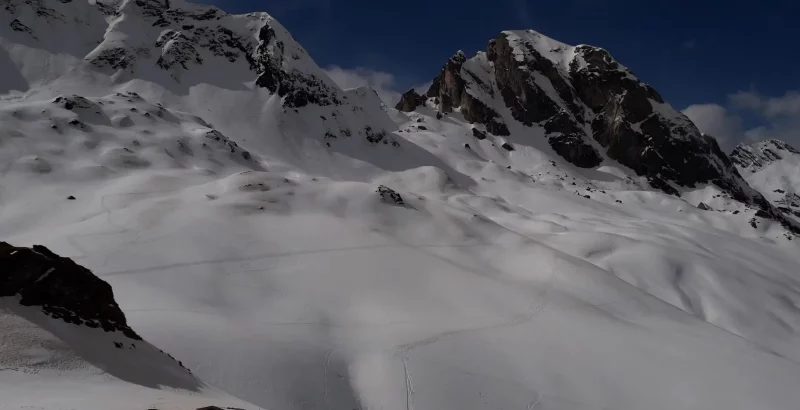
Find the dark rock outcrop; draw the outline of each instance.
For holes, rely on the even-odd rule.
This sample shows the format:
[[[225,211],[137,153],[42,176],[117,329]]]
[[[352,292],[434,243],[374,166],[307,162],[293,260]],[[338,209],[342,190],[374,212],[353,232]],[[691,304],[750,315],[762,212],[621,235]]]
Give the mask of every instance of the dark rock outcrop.
[[[289,108],[299,108],[311,104],[320,106],[341,105],[342,103],[337,93],[323,81],[313,75],[294,70],[284,70],[283,66],[285,47],[283,43],[277,39],[274,29],[267,23],[261,29],[259,33],[259,43],[252,63],[259,75],[255,84],[283,97],[283,106]]]
[[[32,30],[18,19],[15,18],[10,24],[10,27],[15,31],[26,33],[34,37],[36,37],[35,36]]]
[[[602,158],[598,152],[592,146],[588,144],[579,136],[575,134],[561,134],[549,137],[548,142],[552,149],[559,155],[579,167],[586,168],[592,168],[602,164]]]
[[[130,68],[137,61],[136,56],[131,53],[128,49],[120,47],[115,48],[111,48],[103,50],[91,58],[90,62],[94,65],[101,68],[106,68],[112,70],[122,70]]]
[[[467,61],[463,52],[459,51],[449,59],[433,82],[426,95],[430,97],[436,97],[439,101],[439,113],[451,113],[454,107],[459,107],[462,114],[466,120],[472,123],[485,124],[488,131],[496,135],[506,136],[510,135],[508,128],[498,113],[484,102],[467,91],[467,83],[462,74],[463,64]],[[478,76],[472,75],[473,80]]]
[[[0,242],[0,297],[19,297],[19,303],[24,306],[39,306],[45,314],[68,323],[102,329],[107,332],[119,331],[129,338],[135,340],[142,340],[127,324],[125,316],[114,299],[111,286],[87,269],[66,258],[60,257],[43,246],[35,245],[31,248],[16,247],[4,242]]]
[[[405,202],[399,193],[381,184],[376,191],[380,197],[383,202],[395,205],[401,206],[405,206]]]
[[[420,95],[412,88],[402,95],[400,100],[395,107],[398,110],[405,112],[413,112],[416,108],[425,104],[426,98],[425,96]]]
[[[559,109],[557,105],[536,82],[531,73],[537,72],[535,66],[548,72],[555,70],[549,60],[540,57],[537,53],[532,55],[532,58],[521,61],[517,59],[513,49],[506,37],[500,36],[495,40],[494,51],[495,55],[494,59],[495,77],[502,98],[516,120],[528,126],[549,119],[558,113]],[[563,83],[563,78],[558,82]]]

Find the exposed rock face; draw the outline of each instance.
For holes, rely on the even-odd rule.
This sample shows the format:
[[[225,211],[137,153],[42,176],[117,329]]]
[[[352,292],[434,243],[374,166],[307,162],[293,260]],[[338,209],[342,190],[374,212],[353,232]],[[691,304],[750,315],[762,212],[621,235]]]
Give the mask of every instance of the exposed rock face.
[[[142,340],[127,324],[125,316],[115,301],[111,286],[71,260],[58,256],[43,246],[36,245],[31,248],[16,247],[4,242],[0,242],[0,297],[19,296],[21,306],[40,306],[45,314],[68,323],[102,329],[107,332],[119,331],[129,338],[135,340]]]
[[[435,97],[439,99],[439,111],[443,113],[451,113],[454,107],[459,107],[462,114],[467,121],[484,124],[489,132],[496,135],[506,136],[510,135],[508,128],[501,118],[499,114],[483,101],[466,91],[468,82],[462,77],[462,67],[467,60],[463,52],[459,51],[452,57],[448,61],[434,80],[427,93],[427,97]],[[477,76],[472,76],[472,81],[476,80]]]
[[[460,51],[446,63],[428,91],[428,96],[437,96],[442,102],[441,111],[448,112],[453,107],[459,107],[467,120],[488,125],[486,129],[492,132],[490,125],[503,124],[504,130],[498,135],[509,135],[505,122],[494,108],[499,101],[509,110],[513,119],[527,127],[542,127],[554,151],[572,163],[587,168],[598,166],[603,159],[590,141],[590,137],[606,148],[608,156],[633,169],[639,175],[673,181],[682,187],[722,179],[723,171],[717,168],[728,166],[723,158],[707,158],[720,151],[715,142],[702,137],[690,121],[667,105],[654,89],[640,81],[626,68],[618,63],[604,49],[588,46],[571,47],[531,31],[519,32],[504,32],[490,42],[486,52],[468,60]]]
[[[751,171],[757,171],[774,162],[783,159],[788,155],[800,155],[800,151],[783,141],[772,139],[749,145],[741,144],[736,147],[731,154],[730,158],[735,165],[743,169],[747,169]]]
[[[400,100],[395,108],[400,111],[409,112],[414,111],[418,107],[424,105],[426,98],[420,95],[413,89],[410,89],[402,95]]]
[[[556,153],[577,166],[584,168],[592,168],[597,166],[602,162],[602,158],[594,148],[590,145],[585,143],[578,135],[572,134],[553,135],[547,140],[551,147]]]
[[[287,64],[286,47],[284,42],[278,39],[275,29],[271,25],[268,20],[258,34],[259,42],[254,59],[254,65],[258,74],[257,85],[266,88],[284,98],[284,107],[291,108],[297,108],[312,104],[321,106],[336,105],[341,105],[342,102],[334,88],[315,75],[291,68],[291,64]],[[294,59],[299,57],[296,52],[290,58]]]
[[[438,98],[441,113],[458,109],[468,121],[485,125],[487,131],[496,135],[511,136],[508,124],[514,124],[513,137],[517,142],[543,134],[554,152],[580,168],[598,167],[605,160],[597,148],[602,146],[607,156],[646,178],[653,187],[670,194],[679,195],[679,188],[709,183],[719,186],[737,200],[760,209],[777,220],[781,214],[743,180],[732,162],[721,150],[715,139],[701,134],[690,120],[667,104],[653,88],[642,82],[628,69],[619,63],[604,49],[585,45],[573,47],[530,31],[506,31],[490,41],[486,50],[469,59],[460,51],[447,61],[427,92],[427,96]],[[745,162],[750,154],[740,150],[739,156]]]

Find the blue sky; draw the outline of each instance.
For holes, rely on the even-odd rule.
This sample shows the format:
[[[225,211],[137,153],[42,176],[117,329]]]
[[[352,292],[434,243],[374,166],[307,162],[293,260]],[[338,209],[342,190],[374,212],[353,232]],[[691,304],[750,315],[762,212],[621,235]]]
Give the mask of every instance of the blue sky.
[[[373,0],[202,0],[214,3],[229,12],[266,11],[276,17],[309,52],[319,65],[326,68],[336,81],[348,86],[370,84],[390,101],[407,88],[429,82],[450,55],[461,48],[469,55],[485,48],[486,42],[503,30],[530,28],[569,44],[590,44],[604,47],[645,81],[651,84],[674,106],[685,111],[703,131],[714,134],[729,147],[740,141],[776,137],[800,143],[800,51],[795,43],[800,37],[800,1],[796,0],[589,0],[472,0],[450,1],[422,0],[387,1]]]

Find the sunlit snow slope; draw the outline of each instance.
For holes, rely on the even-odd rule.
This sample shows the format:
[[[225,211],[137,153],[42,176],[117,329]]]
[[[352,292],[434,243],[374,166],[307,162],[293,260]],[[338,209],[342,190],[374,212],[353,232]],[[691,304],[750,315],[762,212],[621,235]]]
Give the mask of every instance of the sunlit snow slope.
[[[264,13],[236,16],[179,1],[53,2],[12,0],[0,13],[0,85],[0,238],[19,246],[40,243],[86,267],[110,284],[130,324],[144,339],[178,359],[202,381],[241,400],[266,409],[682,409],[794,409],[800,401],[800,285],[797,240],[780,225],[711,183],[681,190],[681,198],[652,188],[646,179],[607,157],[595,168],[578,168],[535,138],[476,133],[459,109],[438,118],[433,97],[408,114],[384,107],[370,89],[340,90],[276,21]],[[15,396],[14,407],[80,408],[88,396],[60,395],[55,383]],[[26,383],[89,381],[97,395],[115,396],[114,384],[93,383],[74,373],[27,375]],[[151,399],[140,408],[197,408],[193,403],[161,407]],[[135,382],[125,394],[138,395]],[[47,403],[48,392],[62,400]]]
[[[800,166],[800,151],[785,142],[777,140],[770,140],[748,145],[740,145],[735,148],[731,156],[742,174],[752,186],[757,187],[764,195],[784,212],[800,220]]]

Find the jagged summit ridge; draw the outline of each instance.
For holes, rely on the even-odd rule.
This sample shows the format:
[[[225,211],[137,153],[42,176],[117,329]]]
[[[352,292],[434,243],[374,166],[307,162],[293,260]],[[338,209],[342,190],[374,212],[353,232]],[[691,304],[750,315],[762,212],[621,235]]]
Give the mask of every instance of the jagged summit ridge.
[[[734,164],[740,168],[752,171],[756,171],[776,161],[795,155],[800,156],[800,151],[784,141],[771,139],[750,144],[739,144],[732,152],[730,157]]]
[[[52,2],[40,0],[9,0],[0,13],[0,35],[21,47],[9,48],[9,73],[18,73],[0,82],[2,91],[21,93],[35,88],[37,98],[51,99],[61,95],[103,96],[115,91],[136,90],[148,101],[158,101],[182,111],[202,110],[204,119],[211,123],[223,123],[221,131],[227,135],[252,134],[262,137],[249,139],[261,151],[288,151],[300,161],[315,157],[307,151],[354,153],[379,146],[383,157],[391,158],[405,144],[390,134],[397,127],[371,95],[357,90],[342,90],[333,82],[283,26],[267,13],[229,14],[213,6],[197,5],[181,0],[79,0]],[[55,60],[44,69],[33,69],[37,61],[50,56]],[[207,104],[221,95],[229,100],[229,104]]]
[[[771,139],[750,144],[741,144],[736,147],[731,154],[731,159],[750,184],[756,188],[780,210],[785,214],[800,220],[800,151],[784,141]]]
[[[689,119],[666,103],[656,90],[636,77],[631,70],[618,62],[604,49],[586,45],[570,46],[531,30],[503,32],[489,42],[486,51],[469,58],[459,51],[445,63],[426,95],[435,99],[439,111],[446,114],[456,109],[469,121],[495,135],[510,136],[535,144],[537,139],[544,137],[552,151],[577,167],[595,168],[607,161],[615,161],[647,179],[653,187],[671,194],[680,195],[680,188],[694,188],[703,184],[715,184],[740,202],[759,208],[779,219],[781,214],[744,181],[714,138],[703,135]],[[410,94],[406,100],[416,102],[417,98]],[[410,108],[416,104],[412,103],[399,108]]]

